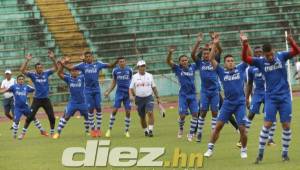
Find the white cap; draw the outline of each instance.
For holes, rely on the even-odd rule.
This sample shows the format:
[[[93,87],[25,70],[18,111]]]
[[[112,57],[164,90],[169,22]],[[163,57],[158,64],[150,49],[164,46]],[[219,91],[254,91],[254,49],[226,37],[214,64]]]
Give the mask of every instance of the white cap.
[[[5,70],[5,74],[12,74],[12,73],[10,69],[6,69],[8,70]]]
[[[137,66],[147,65],[145,64],[147,63],[143,60],[141,60],[137,62]]]

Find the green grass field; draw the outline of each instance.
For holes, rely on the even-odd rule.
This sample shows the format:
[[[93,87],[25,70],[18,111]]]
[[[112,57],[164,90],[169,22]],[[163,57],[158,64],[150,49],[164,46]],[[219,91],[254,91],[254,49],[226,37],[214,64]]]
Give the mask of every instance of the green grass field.
[[[9,129],[11,122],[1,122],[0,127],[0,170],[54,170],[75,169],[73,168],[68,168],[63,166],[61,160],[64,149],[71,147],[86,147],[86,140],[91,140],[91,137],[85,136],[83,124],[83,119],[78,119],[74,117],[68,123],[62,134],[61,138],[57,140],[40,136],[37,130],[31,125],[28,133],[26,137],[23,141],[13,140]],[[275,135],[275,141],[277,145],[273,147],[267,146],[264,161],[259,165],[254,165],[253,163],[256,157],[258,146],[258,137],[262,124],[262,115],[258,115],[254,120],[248,138],[248,159],[241,161],[239,149],[235,145],[239,138],[239,136],[230,125],[225,126],[216,145],[213,157],[204,160],[203,169],[240,170],[250,169],[253,170],[277,170],[291,169],[293,170],[300,169],[300,150],[298,146],[300,146],[300,124],[297,123],[300,118],[299,112],[300,108],[300,97],[295,97],[293,105],[292,142],[290,148],[290,162],[286,163],[281,161],[281,127],[278,125]],[[176,139],[178,126],[177,121],[177,108],[167,109],[167,117],[163,119],[156,112],[156,121],[153,138],[148,138],[144,137],[143,130],[141,130],[136,111],[133,115],[131,127],[131,138],[128,139],[123,136],[124,122],[124,115],[119,112],[112,134],[111,143],[110,148],[125,146],[138,148],[143,147],[165,147],[165,154],[159,159],[164,160],[172,160],[174,148],[179,147],[184,152],[188,154],[194,152],[204,153],[207,148],[207,143],[210,133],[210,116],[207,117],[205,126],[203,139],[202,143],[188,142],[186,138]],[[130,169],[185,169],[183,168],[141,167],[131,167]],[[109,113],[105,113],[103,121],[104,123],[103,128],[104,132],[108,129]],[[96,167],[82,167],[77,169],[123,169],[109,166],[104,168]],[[44,127],[48,128],[48,120],[43,118],[42,122]],[[185,128],[186,133],[189,128],[189,121],[186,121]],[[105,139],[104,137],[99,139]]]

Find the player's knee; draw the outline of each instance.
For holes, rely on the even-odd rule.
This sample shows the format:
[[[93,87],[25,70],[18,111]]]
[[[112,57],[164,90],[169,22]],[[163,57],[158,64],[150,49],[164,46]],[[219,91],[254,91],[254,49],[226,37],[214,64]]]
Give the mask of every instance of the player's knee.
[[[283,122],[282,124],[282,128],[285,129],[290,129],[290,123],[288,122]]]
[[[101,107],[100,107],[96,108],[97,113],[98,112],[101,112],[102,111]]]

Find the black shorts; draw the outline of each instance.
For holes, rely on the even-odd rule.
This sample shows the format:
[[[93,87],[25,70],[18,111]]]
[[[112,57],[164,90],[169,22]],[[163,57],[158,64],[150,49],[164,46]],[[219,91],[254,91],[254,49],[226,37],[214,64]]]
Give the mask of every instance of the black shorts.
[[[4,112],[7,113],[11,112],[10,111],[14,114],[14,98],[12,97],[8,98],[4,98],[3,101]]]
[[[136,96],[135,101],[135,105],[136,103],[138,113],[141,118],[144,118],[146,114],[146,113],[151,112],[153,112],[154,104],[154,99],[152,95],[145,97],[140,97]]]

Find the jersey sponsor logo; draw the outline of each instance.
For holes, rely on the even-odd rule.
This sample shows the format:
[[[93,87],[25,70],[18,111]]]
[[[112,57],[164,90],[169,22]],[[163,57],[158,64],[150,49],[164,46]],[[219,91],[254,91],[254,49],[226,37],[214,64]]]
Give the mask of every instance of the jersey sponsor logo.
[[[194,76],[194,73],[192,72],[187,72],[181,71],[181,76]]]
[[[201,70],[208,71],[214,70],[212,66],[210,65],[206,65],[208,66],[203,66],[202,65]]]
[[[71,85],[70,86],[71,88],[82,87],[82,83],[80,82],[73,82],[69,84]]]
[[[22,91],[16,91],[16,95],[21,96],[26,96],[26,92]]]
[[[229,75],[225,75],[224,77],[224,81],[230,81],[239,80],[240,78],[240,73],[234,73],[236,74]]]
[[[282,69],[283,67],[281,62],[280,61],[276,61],[276,63],[272,65],[268,64],[270,63],[265,63],[265,72],[270,72],[278,69]]]
[[[97,73],[97,69],[95,68],[87,68],[86,70],[85,68],[85,73],[91,73],[89,74],[96,73]]]
[[[135,85],[138,87],[151,86],[151,83],[149,82],[139,82]]]
[[[129,80],[129,75],[118,75],[117,78],[119,80]]]
[[[37,81],[35,82],[42,83],[46,83],[48,81],[44,78],[39,78],[35,80]]]

